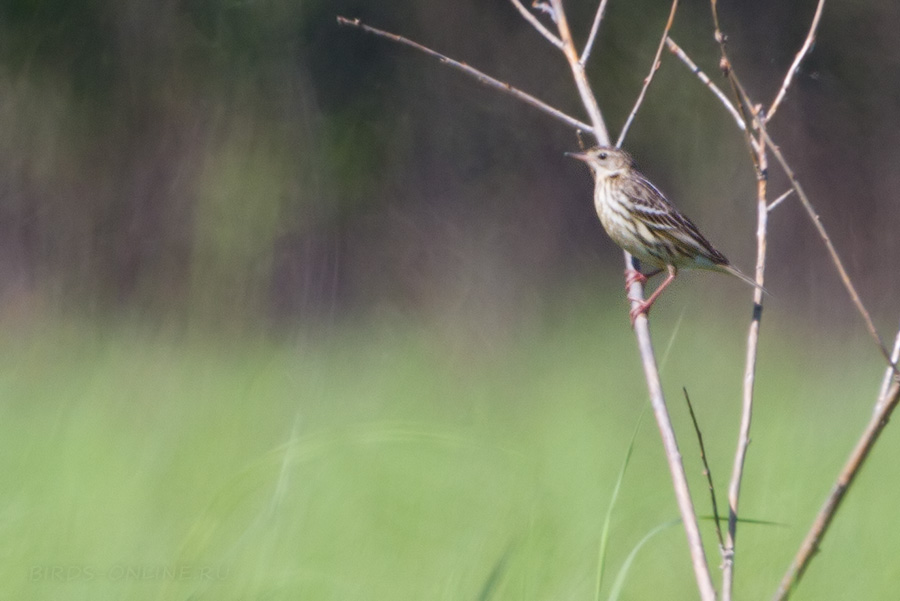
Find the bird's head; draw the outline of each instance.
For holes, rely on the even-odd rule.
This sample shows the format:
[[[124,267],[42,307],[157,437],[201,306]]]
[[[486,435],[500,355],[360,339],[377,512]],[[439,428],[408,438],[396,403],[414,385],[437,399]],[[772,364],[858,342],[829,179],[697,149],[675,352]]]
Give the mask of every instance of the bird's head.
[[[599,178],[615,177],[625,172],[633,166],[633,158],[626,152],[618,148],[605,146],[598,146],[579,153],[566,152],[566,156],[585,162],[590,168],[595,176]]]

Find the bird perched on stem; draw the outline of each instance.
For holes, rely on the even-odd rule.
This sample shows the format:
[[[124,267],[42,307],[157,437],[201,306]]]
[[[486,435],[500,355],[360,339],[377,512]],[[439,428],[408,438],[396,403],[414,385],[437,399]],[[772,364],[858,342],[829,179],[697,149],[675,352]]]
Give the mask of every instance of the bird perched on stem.
[[[730,274],[756,287],[760,287],[756,282],[731,265],[728,259],[703,236],[693,222],[677,210],[655,186],[637,169],[631,156],[620,148],[600,146],[578,153],[566,153],[566,155],[585,162],[590,168],[595,180],[594,202],[597,213],[604,228],[613,241],[642,263],[655,268],[651,273],[645,274],[630,268],[626,269],[626,289],[636,281],[643,282],[666,269],[669,275],[649,297],[630,311],[632,325],[639,314],[646,314],[665,288],[674,280],[679,269],[703,269]]]

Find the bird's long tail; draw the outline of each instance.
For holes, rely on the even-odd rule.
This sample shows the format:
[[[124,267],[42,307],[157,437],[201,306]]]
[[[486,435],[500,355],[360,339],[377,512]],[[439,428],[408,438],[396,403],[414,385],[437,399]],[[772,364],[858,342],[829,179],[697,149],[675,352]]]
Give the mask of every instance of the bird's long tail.
[[[718,264],[715,269],[734,276],[740,279],[753,287],[761,289],[765,294],[769,295],[769,292],[752,278],[748,276],[730,264]]]

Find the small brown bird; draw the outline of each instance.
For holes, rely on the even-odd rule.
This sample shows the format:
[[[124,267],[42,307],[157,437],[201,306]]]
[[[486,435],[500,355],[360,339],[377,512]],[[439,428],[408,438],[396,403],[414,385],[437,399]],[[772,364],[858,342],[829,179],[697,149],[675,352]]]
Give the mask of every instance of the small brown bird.
[[[566,153],[566,155],[585,162],[590,168],[595,180],[594,205],[604,228],[613,241],[641,262],[655,268],[653,272],[647,274],[631,269],[626,269],[626,289],[635,281],[644,282],[664,269],[668,270],[668,276],[651,295],[630,311],[632,325],[640,313],[647,314],[655,301],[676,276],[678,269],[702,269],[730,274],[758,288],[756,282],[731,265],[728,259],[703,236],[693,222],[677,210],[655,186],[637,169],[631,156],[620,148],[600,146],[580,153]]]

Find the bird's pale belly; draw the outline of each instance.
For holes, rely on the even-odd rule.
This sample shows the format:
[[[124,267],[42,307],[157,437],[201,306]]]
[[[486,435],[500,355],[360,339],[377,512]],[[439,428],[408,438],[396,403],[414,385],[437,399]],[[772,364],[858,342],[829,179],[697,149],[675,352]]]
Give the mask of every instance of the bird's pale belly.
[[[675,257],[670,257],[664,248],[656,248],[654,242],[655,237],[643,223],[636,222],[624,214],[624,208],[618,207],[611,207],[605,202],[596,202],[595,206],[601,223],[608,235],[615,243],[637,259],[642,263],[655,268],[662,268],[669,264],[677,263]],[[647,252],[652,248],[654,252]]]

